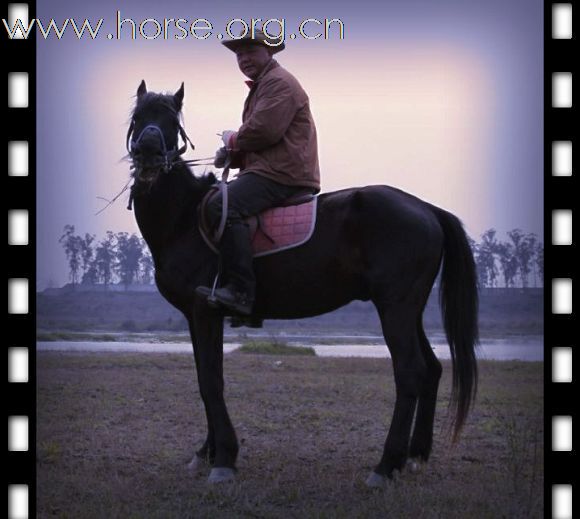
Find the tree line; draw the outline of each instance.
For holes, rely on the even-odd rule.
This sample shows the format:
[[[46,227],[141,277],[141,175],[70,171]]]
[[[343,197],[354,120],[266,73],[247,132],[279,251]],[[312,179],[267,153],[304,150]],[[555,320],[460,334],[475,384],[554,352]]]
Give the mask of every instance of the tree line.
[[[479,287],[504,287],[508,288],[517,287],[525,288],[543,286],[544,276],[544,247],[535,234],[531,233],[526,234],[521,229],[513,229],[507,233],[508,241],[499,241],[496,236],[496,230],[492,228],[484,232],[479,243],[470,238],[470,244],[474,257],[477,269]]]
[[[63,247],[68,263],[70,284],[100,285],[121,284],[127,287],[134,283],[145,284],[154,284],[154,264],[148,248],[144,240],[133,233],[108,231],[103,239],[97,241],[96,236],[91,234],[76,235],[74,225],[66,225],[59,241]],[[518,287],[543,286],[544,272],[544,252],[543,245],[534,234],[527,234],[518,228],[507,232],[508,240],[504,241],[498,240],[496,230],[492,228],[482,233],[479,243],[469,237],[469,242],[475,259],[479,286],[488,288],[503,287],[509,288]]]
[[[69,277],[71,284],[98,285],[122,284],[126,287],[134,283],[147,284],[152,284],[154,279],[154,268],[153,261],[148,248],[143,239],[134,234],[123,232],[114,233],[108,230],[103,240],[97,241],[95,235],[86,233],[82,236],[75,234],[75,227],[71,225],[65,225],[63,233],[59,240],[64,249],[68,263],[69,271]]]

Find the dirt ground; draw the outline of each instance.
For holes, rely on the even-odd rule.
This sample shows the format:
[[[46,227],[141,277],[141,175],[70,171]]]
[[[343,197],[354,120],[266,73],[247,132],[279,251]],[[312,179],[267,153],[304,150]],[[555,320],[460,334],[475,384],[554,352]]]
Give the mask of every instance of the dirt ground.
[[[197,477],[187,472],[186,464],[205,438],[206,424],[191,356],[159,354],[101,354],[39,353],[37,357],[38,404],[37,447],[37,516],[67,518],[212,518],[251,517],[342,518],[359,517],[460,518],[543,517],[543,363],[481,361],[479,398],[458,446],[450,447],[445,425],[451,378],[450,364],[446,362],[439,397],[433,455],[419,475],[404,471],[384,489],[372,490],[363,485],[365,478],[379,460],[393,408],[395,392],[390,362],[378,359],[343,359],[237,354],[225,356],[226,399],[240,443],[237,482],[215,487],[206,483],[207,472]]]

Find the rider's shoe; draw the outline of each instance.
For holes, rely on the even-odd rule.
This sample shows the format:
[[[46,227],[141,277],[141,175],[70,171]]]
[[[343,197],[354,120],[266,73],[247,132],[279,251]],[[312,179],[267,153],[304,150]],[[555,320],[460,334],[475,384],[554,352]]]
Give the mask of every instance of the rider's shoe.
[[[208,287],[199,287],[196,289],[196,293],[206,298],[209,306],[216,308],[223,307],[236,313],[246,316],[250,315],[252,311],[253,301],[248,298],[247,294],[238,291],[229,285],[224,287],[218,288],[212,295],[212,290]]]

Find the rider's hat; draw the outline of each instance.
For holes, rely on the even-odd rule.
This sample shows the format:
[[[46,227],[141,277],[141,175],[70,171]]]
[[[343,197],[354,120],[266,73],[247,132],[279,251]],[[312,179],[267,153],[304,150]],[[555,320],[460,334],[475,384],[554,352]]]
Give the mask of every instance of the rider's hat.
[[[262,45],[269,49],[274,54],[283,50],[284,50],[285,46],[284,42],[279,39],[269,37],[260,29],[256,27],[253,32],[255,33],[252,36],[252,32],[249,28],[242,37],[243,31],[238,38],[225,41],[222,41],[222,44],[232,51],[234,52],[241,46],[251,44]]]

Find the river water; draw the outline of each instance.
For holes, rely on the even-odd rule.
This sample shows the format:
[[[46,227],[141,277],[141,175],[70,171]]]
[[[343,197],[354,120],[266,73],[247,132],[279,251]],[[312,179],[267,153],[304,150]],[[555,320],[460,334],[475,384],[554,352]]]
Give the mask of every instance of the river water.
[[[119,342],[90,342],[54,341],[54,342],[37,342],[37,351],[109,352],[164,353],[177,353],[192,354],[192,345],[187,343]],[[523,336],[506,339],[495,339],[483,340],[479,346],[477,356],[481,359],[505,361],[510,360],[535,361],[543,361],[544,357],[543,337],[537,336]],[[390,357],[388,350],[385,345],[354,344],[339,344],[335,345],[319,344],[313,341],[302,342],[298,340],[286,341],[291,345],[303,345],[312,347],[318,356],[325,357],[347,357],[386,358]],[[434,340],[431,344],[438,358],[443,359],[450,359],[450,354],[448,344]],[[230,353],[239,347],[240,343],[233,342],[224,344],[224,353]]]

